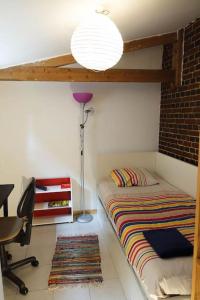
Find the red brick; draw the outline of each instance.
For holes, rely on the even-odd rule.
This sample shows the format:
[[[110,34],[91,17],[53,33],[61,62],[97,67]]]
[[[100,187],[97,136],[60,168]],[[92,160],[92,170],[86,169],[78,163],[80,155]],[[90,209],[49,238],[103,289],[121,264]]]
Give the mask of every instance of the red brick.
[[[197,165],[198,159],[199,134],[200,124],[200,18],[188,25],[185,29],[184,54],[183,61],[183,85],[177,88],[173,88],[167,83],[161,85],[161,104],[160,123],[159,146],[159,150],[160,152],[192,164]],[[163,53],[163,61],[162,63],[163,69],[170,69],[172,66],[172,45],[165,45]]]

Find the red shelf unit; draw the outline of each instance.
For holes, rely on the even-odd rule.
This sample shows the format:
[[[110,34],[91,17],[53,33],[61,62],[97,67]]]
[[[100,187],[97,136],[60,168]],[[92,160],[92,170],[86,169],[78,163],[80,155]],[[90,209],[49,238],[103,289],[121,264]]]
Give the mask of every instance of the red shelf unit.
[[[36,192],[34,212],[33,214],[34,216],[33,225],[38,225],[51,224],[56,223],[73,222],[73,218],[72,195],[72,187],[71,180],[68,176],[64,178],[54,178],[40,179],[36,179]],[[48,203],[54,201],[60,201],[62,200],[68,200],[69,205],[58,207],[48,207]],[[48,189],[45,191],[37,188],[37,186],[44,186]],[[64,188],[60,187],[64,184]]]
[[[55,208],[51,209],[39,209],[34,211],[34,217],[45,217],[61,215],[71,214],[71,208]]]
[[[71,200],[70,197],[71,199],[71,192],[69,191],[63,192],[65,191],[59,191],[61,192],[56,192],[42,193],[36,193],[36,203],[40,203],[47,202],[57,201],[66,199]],[[51,193],[50,198],[49,195],[50,193]]]

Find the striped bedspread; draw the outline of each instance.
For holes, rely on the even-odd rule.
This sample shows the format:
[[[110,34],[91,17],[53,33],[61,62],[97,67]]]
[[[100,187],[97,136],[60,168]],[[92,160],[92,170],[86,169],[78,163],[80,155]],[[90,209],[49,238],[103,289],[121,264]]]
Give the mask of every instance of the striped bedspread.
[[[141,278],[143,277],[143,271],[148,262],[158,259],[158,257],[151,246],[144,238],[143,231],[153,229],[177,228],[191,243],[193,243],[194,235],[194,224],[195,202],[191,197],[184,193],[179,193],[169,192],[165,194],[157,192],[159,193],[153,193],[153,196],[145,195],[127,197],[123,195],[122,197],[116,195],[116,198],[110,198],[106,203],[106,208],[115,225],[115,229],[122,244],[129,262],[134,267]]]

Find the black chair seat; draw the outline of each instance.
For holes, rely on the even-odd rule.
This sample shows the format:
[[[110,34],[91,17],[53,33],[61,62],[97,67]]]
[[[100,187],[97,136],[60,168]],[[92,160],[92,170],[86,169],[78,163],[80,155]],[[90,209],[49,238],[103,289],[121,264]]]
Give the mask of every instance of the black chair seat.
[[[12,217],[4,217],[0,218],[0,244],[5,244],[9,243],[18,236],[23,227],[23,219],[14,216]]]

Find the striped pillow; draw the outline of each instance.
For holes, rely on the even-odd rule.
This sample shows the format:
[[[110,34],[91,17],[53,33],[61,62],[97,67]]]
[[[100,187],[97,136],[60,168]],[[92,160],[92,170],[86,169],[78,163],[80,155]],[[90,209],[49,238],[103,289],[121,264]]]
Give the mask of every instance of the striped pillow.
[[[115,169],[111,172],[111,176],[115,184],[119,187],[123,187],[140,186],[154,185],[158,183],[158,182],[146,169],[142,168],[122,168],[120,169]]]

